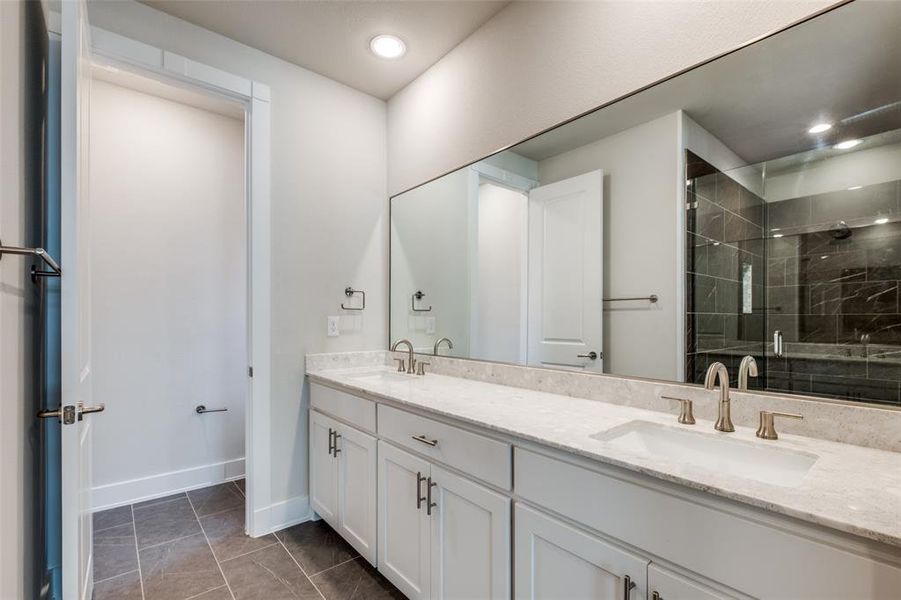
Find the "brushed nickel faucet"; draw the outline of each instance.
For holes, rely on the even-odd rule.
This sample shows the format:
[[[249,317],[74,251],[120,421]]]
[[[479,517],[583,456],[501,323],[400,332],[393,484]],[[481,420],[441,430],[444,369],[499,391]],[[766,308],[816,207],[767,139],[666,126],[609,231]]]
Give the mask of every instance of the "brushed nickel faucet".
[[[416,361],[414,357],[414,349],[412,343],[406,339],[401,339],[393,344],[391,347],[391,352],[397,351],[398,346],[402,344],[406,344],[408,351],[408,355],[406,371],[410,374],[414,374],[415,372]],[[397,359],[400,363],[398,370],[399,371],[403,372],[403,364],[402,359]]]
[[[434,356],[438,356],[439,347],[443,342],[447,343],[448,350],[452,350],[454,346],[452,340],[447,337],[443,337],[435,342],[433,352]]]
[[[705,388],[712,391],[718,383],[720,388],[720,397],[717,420],[715,424],[715,430],[725,432],[735,432],[734,426],[731,420],[731,408],[729,392],[729,376],[728,371],[724,364],[720,362],[714,362],[709,367],[706,373],[705,380]]]
[[[750,355],[746,355],[742,360],[740,364],[738,376],[738,390],[748,390],[748,377],[758,377],[758,366],[755,358]]]

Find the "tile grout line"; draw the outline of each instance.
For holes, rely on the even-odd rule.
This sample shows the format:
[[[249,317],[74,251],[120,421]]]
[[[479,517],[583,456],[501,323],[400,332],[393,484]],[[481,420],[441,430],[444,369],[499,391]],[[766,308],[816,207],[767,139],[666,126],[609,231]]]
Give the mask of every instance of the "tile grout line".
[[[188,501],[196,520],[207,543],[218,569],[219,570],[226,587],[232,599],[236,600],[235,596],[230,586],[219,561],[206,533],[192,501],[188,495],[186,494]],[[211,589],[217,589],[216,587]]]
[[[277,540],[266,545],[244,553],[234,556],[233,556],[221,561],[222,562],[229,562],[236,559],[267,549],[279,543]]]
[[[332,566],[315,573],[309,577],[314,577],[334,569],[348,563],[356,560],[362,557],[362,555],[358,554],[350,558]]]
[[[102,579],[94,581],[94,584],[102,583],[128,575],[135,573],[139,573],[139,569],[135,569],[126,572]]]
[[[183,540],[201,534],[193,533],[192,534],[181,536],[164,541],[149,545],[139,548],[139,550],[145,550],[159,547],[160,546],[174,542]]]
[[[289,552],[287,548],[284,543],[279,537],[276,532],[274,534],[278,542],[288,555],[291,559],[298,567],[303,575],[304,575],[314,588],[322,599],[326,600],[324,595],[320,589],[306,572],[290,551]]]
[[[141,590],[141,598],[144,600],[145,596],[144,590],[143,575],[141,566],[140,551],[138,547],[136,523],[134,513],[134,505],[130,505],[132,520],[132,524],[135,543],[136,556],[138,569],[139,579]]]
[[[227,584],[224,584],[226,585],[219,586],[198,594],[194,595],[191,596],[183,600],[190,600],[198,598],[210,592],[224,588],[229,589]]]

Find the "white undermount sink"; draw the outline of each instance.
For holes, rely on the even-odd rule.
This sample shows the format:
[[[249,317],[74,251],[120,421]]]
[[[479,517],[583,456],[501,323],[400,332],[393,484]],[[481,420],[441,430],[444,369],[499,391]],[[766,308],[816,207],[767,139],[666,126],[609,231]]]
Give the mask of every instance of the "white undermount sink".
[[[373,370],[354,373],[348,375],[348,378],[363,382],[378,383],[385,382],[389,383],[394,382],[408,382],[412,380],[417,376],[403,373],[381,369],[373,369]]]
[[[766,441],[754,442],[728,438],[729,434],[707,433],[663,425],[647,421],[636,420],[590,436],[615,448],[652,458],[659,457],[708,470],[712,472],[788,487],[797,485],[818,459],[816,455],[775,446],[775,442]]]

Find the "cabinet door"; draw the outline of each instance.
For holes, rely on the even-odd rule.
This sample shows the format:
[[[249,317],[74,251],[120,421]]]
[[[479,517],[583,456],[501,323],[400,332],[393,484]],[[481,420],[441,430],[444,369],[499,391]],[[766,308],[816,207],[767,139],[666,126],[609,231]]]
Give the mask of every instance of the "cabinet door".
[[[717,592],[702,584],[653,564],[648,567],[648,586],[650,597],[654,600],[732,600],[737,597]]]
[[[338,459],[338,533],[372,564],[376,564],[376,542],[377,462],[376,458],[377,442],[375,438],[348,426],[339,425],[336,443],[336,451]]]
[[[378,569],[411,600],[424,600],[430,597],[430,524],[425,501],[417,501],[426,495],[426,479],[430,474],[430,464],[384,442],[378,441]]]
[[[646,598],[647,560],[580,530],[518,503],[515,508],[515,587],[517,599],[549,599],[638,600]],[[630,590],[626,590],[627,580],[631,583]]]
[[[436,505],[431,508],[431,595],[434,600],[505,599],[510,598],[510,500],[480,485],[433,465],[431,469],[431,501]]]
[[[309,450],[310,460],[310,500],[312,509],[321,517],[333,527],[338,528],[338,498],[337,461],[330,451],[332,436],[338,425],[335,421],[315,411],[310,411],[310,446]]]

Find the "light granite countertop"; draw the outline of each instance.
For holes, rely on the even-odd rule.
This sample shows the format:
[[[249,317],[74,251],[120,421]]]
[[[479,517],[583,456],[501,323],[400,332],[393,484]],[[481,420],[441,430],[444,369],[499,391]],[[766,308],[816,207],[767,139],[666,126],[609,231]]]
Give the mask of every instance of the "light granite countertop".
[[[399,405],[413,407],[485,429],[495,431],[777,513],[896,546],[901,547],[901,453],[868,448],[795,435],[781,435],[778,441],[764,441],[755,437],[755,429],[739,426],[733,434],[715,433],[712,422],[699,419],[695,426],[678,425],[673,414],[430,373],[426,377],[407,376],[403,379],[370,377],[360,379],[361,373],[394,372],[386,366],[371,365],[352,368],[308,368],[307,373],[312,381],[342,388]],[[703,435],[722,436],[745,443],[817,455],[816,461],[798,485],[789,487],[766,483],[689,464],[663,456],[653,457],[624,449],[591,437],[635,420],[688,429]]]

